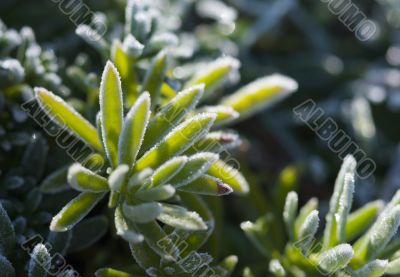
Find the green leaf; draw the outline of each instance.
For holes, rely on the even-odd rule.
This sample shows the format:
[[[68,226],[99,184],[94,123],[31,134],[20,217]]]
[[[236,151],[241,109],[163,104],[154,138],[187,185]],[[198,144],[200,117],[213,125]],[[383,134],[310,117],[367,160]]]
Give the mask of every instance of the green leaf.
[[[34,247],[29,264],[28,277],[46,277],[51,264],[51,257],[48,251],[45,246],[46,245],[40,244],[38,244]]]
[[[174,187],[170,185],[163,185],[159,186],[153,187],[149,189],[145,188],[141,189],[136,192],[136,197],[144,201],[157,201],[166,200],[170,198],[174,195],[176,191]]]
[[[261,254],[268,258],[271,257],[274,250],[273,242],[271,239],[271,227],[274,222],[274,218],[272,214],[267,214],[257,219],[256,223],[249,222],[251,221],[242,222],[240,226],[241,228],[252,243]]]
[[[156,202],[147,202],[149,203],[144,203],[136,205],[129,205],[125,203],[124,202],[123,208],[123,212],[126,218],[133,222],[145,223],[149,222],[153,220],[159,216],[163,210],[161,204],[160,204]]]
[[[349,215],[347,222],[346,229],[346,237],[348,241],[352,240],[362,233],[365,229],[371,225],[379,212],[383,207],[383,201],[374,201],[367,204]]]
[[[95,192],[103,192],[109,190],[109,186],[107,180],[103,177],[100,176],[89,170],[77,163],[75,163],[69,168],[68,173],[68,181],[71,186],[75,189],[80,191]]]
[[[224,183],[228,185],[232,188],[234,193],[239,194],[247,194],[249,191],[249,186],[246,180],[242,174],[238,170],[221,160],[219,160],[212,165],[209,169],[207,173],[210,175],[219,179]]]
[[[180,154],[186,150],[198,140],[202,138],[209,130],[215,119],[215,114],[201,114],[188,119],[174,129],[160,142],[143,155],[138,161],[134,169],[138,171],[148,167],[155,168],[170,158]]]
[[[197,104],[203,94],[204,90],[204,85],[197,85],[189,88],[179,93],[150,120],[146,134],[142,146],[141,153],[147,150],[153,146],[158,142],[178,124]]]
[[[386,269],[388,266],[388,261],[386,260],[373,260],[362,267],[362,268],[355,271],[351,271],[351,277],[379,277],[384,275],[386,271]]]
[[[95,276],[98,277],[133,277],[135,276],[129,273],[117,270],[110,268],[101,268],[95,272]]]
[[[105,193],[82,192],[81,194],[69,202],[53,219],[49,228],[53,231],[59,232],[63,232],[69,230],[76,224],[84,218],[105,195]]]
[[[112,63],[108,60],[102,75],[100,87],[100,102],[101,128],[102,136],[105,147],[106,154],[112,166],[116,167],[118,160],[118,142],[123,123],[123,105],[121,83],[118,71]]]
[[[335,182],[334,191],[332,196],[330,200],[329,211],[326,217],[326,224],[324,232],[323,244],[324,250],[337,244],[338,243],[337,232],[338,228],[335,216],[339,208],[340,203],[340,199],[342,195],[344,188],[345,184],[344,179],[345,179],[345,175],[349,173],[354,175],[355,170],[356,166],[356,161],[353,156],[349,155],[344,158],[340,171]]]
[[[291,192],[287,195],[283,213],[283,219],[286,226],[287,231],[292,241],[294,238],[294,228],[295,220],[297,215],[298,203],[298,196],[296,192]]]
[[[0,276],[5,277],[15,277],[15,270],[11,263],[7,260],[7,258],[1,255],[0,256],[0,271],[2,275]]]
[[[110,186],[111,191],[121,191],[121,189],[124,185],[126,180],[127,175],[129,171],[129,167],[125,164],[121,164],[113,171],[111,173],[108,178],[109,188]]]
[[[226,195],[231,193],[233,191],[231,187],[230,187],[224,183],[219,179],[215,177],[207,175],[203,175],[195,180],[189,184],[179,188],[179,190],[192,193],[205,195],[216,196]]]
[[[232,107],[228,106],[220,105],[216,105],[218,106],[205,106],[195,112],[211,112],[216,114],[217,116],[214,125],[214,127],[219,127],[223,125],[227,124],[233,121],[239,117],[239,113],[235,111]]]
[[[171,159],[166,162],[154,171],[154,173],[151,177],[151,186],[155,187],[158,186],[162,185],[166,183],[178,173],[184,166],[187,163],[188,159],[186,156],[180,156]]]
[[[324,252],[318,257],[318,265],[323,272],[323,273],[328,274],[332,274],[345,267],[349,263],[353,256],[354,252],[350,244],[341,244]]]
[[[300,241],[300,246],[303,254],[307,254],[311,248],[314,238],[315,235],[318,229],[319,223],[318,211],[314,210],[307,216],[300,228],[298,240]]]
[[[218,153],[225,152],[230,149],[234,148],[240,145],[241,141],[237,133],[233,132],[219,131],[214,131],[216,132],[211,132],[197,142],[184,153],[187,154],[194,154],[200,152],[209,152]]]
[[[91,146],[96,150],[100,152],[103,152],[102,144],[99,137],[95,127],[91,124],[62,99],[51,92],[43,88],[35,88],[36,97],[41,107],[46,113],[50,118],[63,128],[64,126],[73,132],[73,133]]]
[[[190,79],[186,85],[186,87],[192,86],[198,84],[204,84],[206,93],[209,94],[219,88],[227,79],[232,72],[237,71],[240,65],[239,61],[231,57],[222,57],[210,63],[203,66],[202,70],[198,72]]]
[[[342,194],[339,200],[339,204],[337,212],[335,215],[335,219],[337,223],[337,241],[340,243],[344,243],[346,240],[346,230],[347,220],[352,204],[353,195],[354,191],[354,179],[353,174],[349,173],[345,175],[344,181],[344,185]]]
[[[284,277],[286,276],[286,272],[279,260],[275,259],[274,259],[270,261],[269,266],[269,270],[274,276],[279,277]]]
[[[115,210],[115,215],[114,219],[115,225],[117,231],[116,233],[127,241],[136,244],[142,242],[144,239],[143,235],[139,234],[133,230],[129,228],[129,227],[125,219],[120,206]]]
[[[0,255],[7,255],[11,254],[12,251],[16,242],[16,239],[14,229],[10,219],[7,213],[3,207],[1,203],[0,204]]]
[[[125,119],[121,135],[119,139],[118,149],[119,149],[118,155],[119,164],[126,164],[132,167],[135,161],[140,149],[145,133],[150,116],[150,97],[148,93],[143,93],[137,100],[128,113]]]
[[[368,242],[366,246],[367,247],[366,252],[366,259],[370,260],[378,256],[379,254],[386,246],[396,233],[400,225],[400,205],[394,207],[379,218],[375,225],[371,229],[368,236]]]
[[[387,266],[386,273],[392,275],[396,275],[400,274],[400,258],[390,261],[388,265]]]
[[[311,198],[300,210],[299,214],[295,221],[295,237],[296,241],[298,239],[301,227],[302,225],[303,227],[304,222],[311,212],[317,209],[318,205],[318,199],[316,198]]]
[[[174,176],[169,182],[169,183],[177,188],[182,187],[192,182],[203,175],[211,166],[213,164],[218,160],[219,156],[213,153],[204,152],[200,153],[194,155],[189,158],[187,162],[179,172],[179,173]]]
[[[40,186],[40,191],[43,193],[51,193],[51,194],[60,192],[65,190],[68,189],[67,179],[68,169],[69,171],[69,166],[65,166],[61,168],[56,170],[44,179]]]
[[[234,255],[232,255],[227,257],[218,265],[223,268],[226,272],[223,276],[228,277],[232,275],[238,262],[238,257]]]
[[[242,119],[248,117],[261,110],[275,103],[297,90],[298,86],[297,82],[291,78],[276,74],[270,76],[264,77],[256,80],[240,89],[222,100],[223,105],[232,107],[236,111],[240,113],[240,118]]]
[[[168,68],[169,60],[169,56],[167,51],[160,51],[154,58],[148,70],[147,70],[142,89],[143,92],[147,91],[150,95],[152,100],[152,108],[154,109],[160,102],[160,89],[165,77]]]
[[[180,206],[173,205],[167,204],[162,204],[162,212],[158,215],[157,219],[162,222],[166,224],[179,229],[190,230],[207,230],[207,225],[203,221],[201,217],[195,212],[191,212],[184,208]]]

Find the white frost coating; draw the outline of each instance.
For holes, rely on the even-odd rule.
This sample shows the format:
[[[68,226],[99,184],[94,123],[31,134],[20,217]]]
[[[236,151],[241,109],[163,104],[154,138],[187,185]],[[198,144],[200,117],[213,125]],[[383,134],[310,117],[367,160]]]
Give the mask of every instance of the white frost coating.
[[[170,133],[154,146],[147,151],[138,161],[137,164],[141,162],[156,151],[159,146],[169,140],[171,136],[175,135],[177,133],[181,132],[183,129],[192,124],[196,124],[197,122],[205,120],[209,120],[208,124],[189,141],[182,145],[181,148],[173,155],[179,155],[185,151],[207,133],[213,124],[216,118],[216,114],[212,113],[201,113],[190,118],[185,121],[170,131]]]
[[[283,277],[286,276],[286,273],[281,263],[276,259],[274,259],[270,261],[269,266],[269,271],[273,273],[274,273],[275,276]]]
[[[344,185],[342,193],[339,199],[338,209],[335,215],[337,226],[337,237],[339,242],[342,243],[346,241],[346,228],[348,216],[352,205],[352,201],[354,192],[354,173],[346,173],[344,177]]]
[[[113,191],[119,191],[123,185],[125,181],[125,178],[128,172],[129,172],[129,168],[128,165],[124,164],[120,165],[110,174],[110,175],[108,179],[110,188]]]
[[[319,257],[318,266],[327,273],[332,274],[339,270],[344,268],[350,261],[354,255],[354,251],[350,244],[341,244],[329,250],[322,253]]]
[[[174,186],[178,188],[186,185],[192,182],[203,175],[210,167],[213,164],[218,161],[219,157],[219,155],[214,153],[206,152],[201,152],[203,153],[198,153],[190,157],[188,161],[180,173],[184,172],[186,176],[186,178],[177,183],[172,180],[171,182]],[[195,171],[192,170],[188,172],[185,172],[186,167],[192,167],[194,162],[195,163],[197,162],[201,162],[203,163],[200,168],[195,168]]]
[[[125,216],[134,222],[145,223],[155,219],[163,210],[161,204],[154,202],[147,202],[149,203],[145,203],[133,206],[125,204],[123,206],[123,211]]]
[[[201,111],[206,112],[212,112],[217,114],[217,118],[215,124],[215,126],[219,126],[233,121],[238,118],[241,115],[230,106],[221,105],[217,105],[215,106],[206,106],[201,108]]]
[[[390,211],[388,211],[381,216],[383,217],[379,219],[373,227],[369,236],[368,251],[370,257],[374,257],[379,254],[380,251],[385,248],[387,244],[396,233],[399,227],[400,223],[400,205],[393,207]]]
[[[206,138],[210,138],[219,142],[220,142],[221,151],[223,150],[230,149],[234,148],[240,145],[242,142],[239,136],[236,132],[219,131],[215,131],[210,133],[206,135]]]
[[[355,271],[350,271],[352,277],[377,277],[381,276],[385,273],[391,273],[385,269],[389,268],[388,267],[388,263],[389,264],[388,260],[374,260],[368,263],[360,269]]]
[[[104,91],[105,86],[104,82],[105,82],[106,77],[110,70],[112,71],[116,78],[117,90],[120,92],[118,96],[120,98],[114,100],[119,102],[121,107],[119,115],[111,115],[114,117],[119,117],[123,120],[123,101],[122,94],[121,79],[120,75],[118,71],[112,62],[108,60],[102,74],[100,85],[99,101],[101,117],[101,131],[103,143],[105,150],[106,154],[110,161],[112,160],[109,151],[107,141],[105,137],[106,132],[105,128],[105,124],[106,120],[114,120],[114,118],[105,118],[105,114],[103,113],[104,105],[105,89]],[[122,129],[122,120],[119,128]]]
[[[129,111],[124,121],[118,144],[118,157],[120,164],[123,155],[123,151],[125,151],[124,146],[131,142],[129,130],[131,128],[135,128],[135,130],[138,130],[139,126],[130,126],[130,122],[133,118],[138,110],[143,104],[147,104],[147,111],[145,116],[145,120],[141,129],[140,139],[137,146],[136,145],[135,153],[131,153],[132,157],[132,163],[134,163],[136,159],[143,142],[145,134],[150,118],[151,112],[150,108],[151,104],[150,94],[148,92],[144,92],[136,101],[132,107]],[[130,165],[131,167],[134,165]]]
[[[285,97],[289,94],[295,92],[298,88],[298,83],[294,79],[278,74],[274,74],[256,80],[241,88],[237,91],[231,95],[225,98],[220,102],[224,105],[232,106],[234,109],[236,105],[240,106],[240,104],[244,99],[248,99],[252,105],[251,107],[242,107],[247,110],[237,110],[242,116],[247,114],[252,113],[268,106]],[[265,99],[267,101],[258,101],[253,104],[252,98],[257,95],[262,91],[269,88],[279,88],[279,92],[272,95],[273,98],[269,97]],[[251,112],[249,109],[251,108]]]
[[[207,230],[207,226],[202,219],[198,213],[190,211],[188,211],[184,208],[180,206],[173,205],[167,204],[163,204],[162,206],[163,212],[156,218],[160,221],[166,224],[180,229],[189,230]]]
[[[238,70],[240,66],[240,62],[236,59],[232,57],[228,56],[224,56],[226,57],[221,57],[214,61],[205,65],[202,69],[195,74],[189,83],[190,84],[194,82],[199,79],[203,78],[208,75],[213,73],[212,72],[221,68],[226,68],[227,71],[225,75],[227,75],[231,72],[235,70]]]

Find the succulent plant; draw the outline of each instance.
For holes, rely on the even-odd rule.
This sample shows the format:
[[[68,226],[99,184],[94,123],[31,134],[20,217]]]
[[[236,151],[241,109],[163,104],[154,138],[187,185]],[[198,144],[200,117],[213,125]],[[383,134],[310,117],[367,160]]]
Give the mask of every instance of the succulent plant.
[[[400,190],[386,206],[382,201],[370,202],[350,214],[354,189],[354,180],[356,161],[352,156],[347,156],[344,160],[336,181],[334,191],[330,201],[323,236],[318,238],[318,230],[320,224],[317,199],[311,199],[298,211],[298,194],[292,191],[287,194],[282,220],[287,232],[287,244],[281,249],[275,249],[271,226],[273,219],[270,214],[258,219],[255,223],[245,222],[240,225],[248,237],[264,256],[270,259],[269,272],[274,276],[323,276],[327,275],[342,276],[363,276],[367,277],[389,275],[398,275],[400,271],[398,264],[398,239],[395,235],[400,225],[400,204],[399,200]]]
[[[218,67],[214,65],[211,70],[207,70],[191,81],[183,91],[176,93],[170,87],[173,97],[165,99],[160,92],[166,65],[158,61],[165,58],[165,52],[161,52],[155,58],[155,62],[147,71],[139,95],[135,95],[133,104],[125,114],[125,108],[131,100],[131,94],[123,93],[120,76],[116,67],[109,61],[105,67],[100,87],[100,110],[97,116],[97,128],[94,126],[59,97],[44,88],[36,88],[36,97],[41,107],[53,120],[89,145],[96,154],[90,156],[86,165],[89,169],[79,164],[73,164],[68,170],[68,183],[81,193],[71,201],[53,218],[50,229],[54,231],[67,231],[81,220],[108,194],[108,206],[115,209],[115,226],[118,234],[130,243],[133,254],[139,264],[147,270],[160,267],[160,262],[151,261],[151,267],[141,254],[144,243],[153,256],[166,261],[176,258],[177,253],[167,253],[156,244],[173,231],[177,230],[195,241],[190,247],[196,249],[203,244],[213,227],[213,221],[202,201],[196,194],[217,196],[227,194],[233,191],[240,194],[248,192],[248,185],[241,173],[227,163],[225,159],[231,159],[227,150],[238,145],[240,141],[238,135],[231,131],[216,131],[213,126],[220,126],[240,116],[234,109],[239,109],[240,114],[246,116],[254,109],[254,102],[257,109],[274,99],[295,90],[297,84],[287,77],[275,76],[256,81],[223,100],[224,105],[195,108],[207,92],[207,88],[223,79],[226,71],[225,64],[218,60]],[[185,206],[196,211],[190,212]]]

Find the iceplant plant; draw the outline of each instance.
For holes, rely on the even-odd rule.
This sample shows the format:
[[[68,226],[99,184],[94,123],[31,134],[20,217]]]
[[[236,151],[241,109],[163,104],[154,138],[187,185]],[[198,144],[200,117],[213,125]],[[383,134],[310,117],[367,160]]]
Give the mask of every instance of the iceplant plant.
[[[231,106],[210,111],[194,110],[204,94],[204,84],[194,84],[189,86],[168,101],[156,107],[152,103],[158,96],[142,91],[127,112],[124,111],[124,99],[118,70],[108,61],[103,72],[100,87],[100,110],[97,116],[96,128],[59,97],[44,88],[35,88],[35,94],[40,105],[50,118],[89,145],[109,163],[106,171],[94,172],[78,163],[72,165],[68,172],[68,183],[81,193],[66,205],[52,220],[50,230],[59,232],[67,231],[80,221],[108,194],[108,206],[115,209],[115,224],[117,233],[129,242],[134,253],[135,245],[144,242],[156,253],[163,258],[171,258],[155,243],[165,237],[166,233],[159,223],[179,230],[204,231],[208,234],[213,228],[212,216],[201,208],[205,205],[195,194],[219,196],[234,192],[241,194],[248,192],[248,184],[240,172],[218,157],[221,152],[236,146],[241,142],[238,135],[231,131],[214,131],[213,127],[226,121],[230,115],[237,116]],[[240,103],[240,98],[246,106],[251,98],[263,96],[266,103],[270,92],[289,92],[284,86],[278,88],[267,82],[255,90],[239,91],[233,103]],[[188,211],[180,202],[198,211]],[[200,246],[208,236],[205,236],[196,243]],[[149,68],[151,73],[155,68]]]
[[[268,236],[268,231],[266,227],[271,219],[266,217],[258,219],[255,223],[247,222],[242,223],[241,227],[249,238],[262,253],[270,259],[269,270],[273,276],[323,276],[378,277],[386,274],[400,276],[400,261],[399,257],[400,241],[395,235],[400,224],[400,191],[398,191],[391,201],[385,206],[382,201],[370,202],[350,214],[354,189],[354,174],[356,166],[356,160],[351,156],[347,156],[344,160],[336,181],[333,194],[331,198],[324,231],[322,238],[316,237],[319,226],[319,213],[317,209],[318,203],[317,199],[311,199],[298,211],[298,196],[296,192],[288,192],[283,213],[283,221],[287,230],[288,242],[283,252],[278,254],[270,247],[272,238]]]

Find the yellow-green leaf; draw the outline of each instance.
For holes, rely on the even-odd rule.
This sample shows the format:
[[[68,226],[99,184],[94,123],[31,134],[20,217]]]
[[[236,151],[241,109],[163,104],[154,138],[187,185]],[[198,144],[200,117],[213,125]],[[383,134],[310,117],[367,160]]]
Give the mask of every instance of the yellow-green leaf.
[[[103,72],[100,87],[100,102],[101,124],[102,138],[103,138],[106,154],[112,166],[116,167],[118,160],[118,142],[123,123],[123,105],[121,83],[118,71],[112,63],[108,61]]]
[[[86,216],[103,197],[104,197],[105,193],[82,192],[81,194],[69,202],[52,220],[50,227],[51,230],[57,232],[63,232],[69,230]]]
[[[210,175],[215,177],[219,179],[223,182],[228,185],[232,188],[234,193],[241,194],[246,194],[249,190],[249,186],[246,180],[242,174],[238,170],[221,160],[219,160],[211,166],[207,173]]]
[[[36,97],[41,107],[46,113],[49,117],[62,127],[66,127],[85,142],[91,146],[97,151],[102,152],[103,150],[101,142],[95,127],[84,118],[75,110],[72,107],[59,97],[55,95],[51,92],[43,88],[35,88]]]
[[[77,190],[82,191],[101,192],[109,190],[107,179],[103,177],[98,175],[86,168],[77,163],[75,163],[69,168],[68,173],[68,181],[71,186],[72,187]]]

